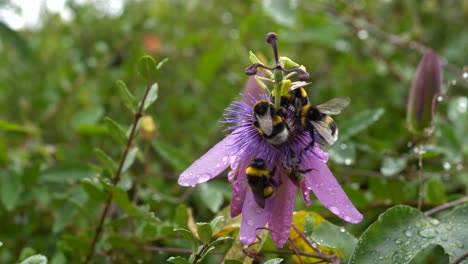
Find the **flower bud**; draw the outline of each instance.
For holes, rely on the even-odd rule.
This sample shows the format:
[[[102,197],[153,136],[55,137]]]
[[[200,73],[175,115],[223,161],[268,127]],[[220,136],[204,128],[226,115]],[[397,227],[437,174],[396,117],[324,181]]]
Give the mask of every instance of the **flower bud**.
[[[157,134],[157,126],[152,117],[148,115],[142,117],[140,131],[142,138],[144,138],[146,140],[151,141]]]
[[[426,136],[431,135],[434,116],[437,103],[437,99],[440,93],[442,82],[442,69],[440,61],[436,54],[431,49],[427,49],[417,67],[409,94],[407,106],[407,128],[412,134],[420,136],[425,134]]]

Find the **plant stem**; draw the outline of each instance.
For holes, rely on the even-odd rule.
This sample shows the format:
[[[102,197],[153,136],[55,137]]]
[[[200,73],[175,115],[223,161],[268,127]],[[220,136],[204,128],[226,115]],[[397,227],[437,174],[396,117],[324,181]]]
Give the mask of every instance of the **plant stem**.
[[[461,198],[460,199],[445,203],[439,206],[425,212],[426,217],[427,216],[430,216],[435,214],[439,212],[463,203],[468,202],[468,196],[465,196]]]
[[[324,252],[317,246],[310,242],[303,232],[296,226],[293,224],[292,226],[294,229],[298,234],[304,241],[309,246],[315,250],[317,252],[315,257],[323,259],[328,261],[334,264],[339,264],[340,262],[339,258],[335,255],[329,255]]]
[[[123,166],[130,148],[133,142],[135,136],[138,123],[143,114],[143,108],[147,97],[151,88],[151,83],[147,83],[147,86],[143,97],[137,112],[134,114],[134,118],[128,140],[126,146],[119,163],[118,168],[116,173],[112,179],[112,185],[116,185],[120,180]],[[89,263],[92,258],[94,254],[96,244],[101,234],[103,229],[103,225],[111,204],[112,200],[112,194],[110,193],[107,198],[106,203],[102,212],[92,240],[89,249],[88,253],[83,263],[85,264]]]
[[[424,150],[422,149],[423,147],[421,146],[419,151],[418,152],[418,174],[419,184],[418,203],[418,207],[416,207],[420,210],[422,206],[424,193],[424,181],[423,166],[422,155]]]

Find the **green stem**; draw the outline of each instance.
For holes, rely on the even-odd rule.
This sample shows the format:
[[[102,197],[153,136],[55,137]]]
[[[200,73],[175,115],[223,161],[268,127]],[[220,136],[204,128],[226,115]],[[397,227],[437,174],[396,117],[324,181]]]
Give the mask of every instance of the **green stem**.
[[[278,110],[280,108],[281,102],[281,91],[282,83],[284,75],[282,71],[280,70],[274,70],[274,77],[275,81],[274,85],[275,95],[275,106]]]

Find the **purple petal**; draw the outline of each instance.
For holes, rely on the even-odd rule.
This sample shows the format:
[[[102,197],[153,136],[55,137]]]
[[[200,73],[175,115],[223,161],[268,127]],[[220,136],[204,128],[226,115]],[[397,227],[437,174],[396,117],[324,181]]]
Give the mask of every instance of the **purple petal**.
[[[233,138],[232,134],[227,136],[196,161],[180,175],[178,182],[180,186],[190,186],[202,183],[207,181],[215,177],[225,170],[228,166],[230,162],[231,146],[233,143]]]
[[[282,180],[282,185],[279,187],[275,196],[275,200],[273,205],[271,218],[269,222],[270,233],[275,244],[278,248],[282,248],[289,236],[292,223],[292,219],[293,213],[296,188],[295,186],[289,178],[283,175]]]
[[[243,93],[242,91],[243,96],[241,100],[247,104],[251,106],[253,106],[253,104],[250,99],[252,96],[257,98],[259,94],[266,94],[266,91],[259,85],[254,76],[249,76],[244,88]],[[261,73],[257,75],[260,76],[265,75]]]
[[[235,217],[241,213],[244,203],[246,194],[249,189],[245,172],[248,165],[249,165],[248,162],[244,162],[244,164],[239,165],[239,171],[237,175],[237,178],[233,185],[231,205],[231,217]]]
[[[304,160],[307,168],[312,168],[315,169],[305,175],[305,185],[307,189],[312,190],[319,201],[333,213],[344,220],[351,223],[358,223],[362,221],[363,217],[361,213],[355,208],[337,181],[332,173],[323,161],[315,157],[309,157]],[[307,193],[305,199],[306,203],[311,204]]]
[[[272,204],[271,199],[267,199],[265,207],[263,210],[255,201],[252,192],[246,192],[245,200],[242,211],[242,220],[239,235],[239,239],[243,244],[248,245],[252,244],[255,240],[262,229],[266,224],[271,214]]]

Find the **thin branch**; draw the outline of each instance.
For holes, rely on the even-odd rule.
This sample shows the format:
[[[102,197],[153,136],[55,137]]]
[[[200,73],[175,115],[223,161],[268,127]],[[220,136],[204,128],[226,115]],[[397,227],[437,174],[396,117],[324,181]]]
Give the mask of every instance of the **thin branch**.
[[[454,264],[461,264],[463,260],[466,260],[464,259],[468,258],[468,252],[464,254],[458,258],[453,262],[451,263]]]
[[[135,136],[138,123],[139,120],[142,116],[145,103],[147,97],[151,88],[152,83],[148,83],[143,97],[138,110],[134,115],[134,119],[132,125],[130,134],[127,143],[126,147],[123,153],[119,163],[118,168],[116,173],[112,179],[112,184],[115,185],[119,182],[121,175],[123,166]],[[107,215],[112,199],[112,194],[109,194],[106,203],[99,220],[98,225],[94,234],[88,253],[84,262],[82,263],[87,264],[92,259],[97,241],[101,234],[102,233],[104,221]]]
[[[465,196],[457,200],[455,200],[451,202],[445,203],[439,206],[425,212],[426,217],[427,216],[430,216],[435,214],[439,212],[447,209],[458,205],[463,203],[468,202],[468,196]]]

